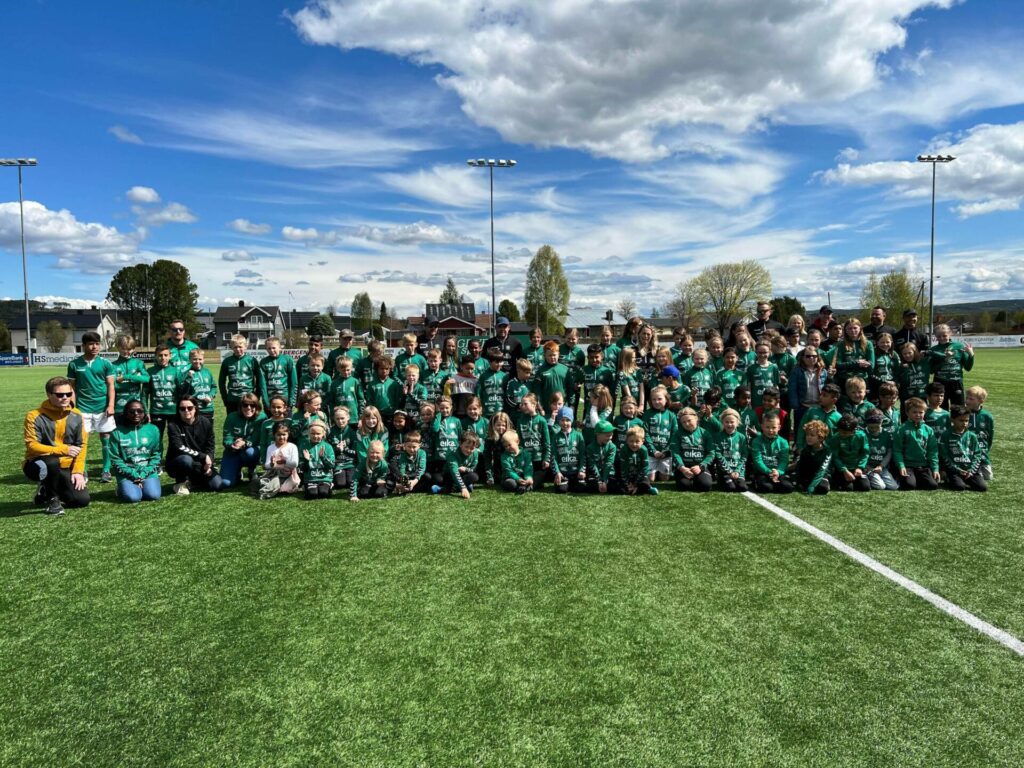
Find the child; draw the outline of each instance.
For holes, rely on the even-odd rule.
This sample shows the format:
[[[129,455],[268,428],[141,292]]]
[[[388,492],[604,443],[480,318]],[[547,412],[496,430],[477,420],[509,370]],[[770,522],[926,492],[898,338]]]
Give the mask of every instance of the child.
[[[759,493],[769,493],[788,494],[794,490],[793,484],[785,475],[789,465],[789,442],[779,434],[782,421],[778,413],[770,412],[763,415],[761,423],[761,432],[750,442],[754,490]]]
[[[288,419],[288,406],[283,396],[276,395],[270,399],[270,406],[266,418],[261,421],[258,441],[257,441],[259,456],[264,457],[267,449],[274,441],[274,429],[277,424]],[[290,426],[292,421],[288,420]]]
[[[476,388],[476,396],[482,404],[482,412],[484,417],[489,419],[502,410],[504,403],[505,385],[508,374],[502,370],[504,360],[502,350],[492,347],[487,354],[489,368],[478,377]]]
[[[584,367],[588,361],[586,353],[578,348],[579,343],[578,330],[574,328],[565,328],[564,343],[558,346],[558,362],[566,367],[568,371],[565,382],[565,398],[567,406],[575,413],[578,407],[580,386],[584,383]]]
[[[714,372],[708,368],[708,351],[697,348],[692,355],[693,366],[683,375],[682,383],[689,387],[692,393],[692,400],[695,405],[703,405],[703,394],[714,385]]]
[[[324,372],[325,360],[319,353],[311,353],[307,358],[302,372],[299,376],[299,394],[312,390],[318,392],[325,400],[329,398],[332,384],[332,379]]]
[[[204,367],[205,355],[203,349],[195,348],[189,354],[190,367],[181,375],[180,394],[193,397],[199,405],[200,413],[208,417],[212,425],[214,421],[214,402],[217,392],[217,385],[211,372]]]
[[[924,398],[930,373],[929,359],[924,357],[913,342],[908,342],[901,347],[899,352],[902,363],[897,373],[901,401],[905,404],[910,398]]]
[[[724,351],[722,368],[717,371],[714,378],[715,384],[721,388],[724,402],[730,407],[736,407],[735,390],[743,384],[744,378],[737,369],[737,353],[734,347],[730,347]]]
[[[583,436],[586,444],[591,445],[594,439],[596,425],[601,421],[607,421],[612,418],[612,397],[609,388],[602,384],[597,384],[590,392],[588,396],[588,404],[584,412],[584,421]]]
[[[836,351],[833,366],[836,372],[836,382],[842,390],[850,377],[855,375],[865,378],[869,375],[874,366],[875,358],[875,349],[873,344],[864,336],[861,321],[856,318],[849,318],[843,326],[841,341],[836,345]]]
[[[484,371],[489,370],[489,360],[482,355],[482,345],[480,340],[476,338],[470,338],[467,344],[467,355],[474,360],[473,375],[477,379]]]
[[[881,332],[875,339],[876,350],[874,363],[868,380],[870,400],[878,402],[880,388],[882,384],[895,381],[901,361],[899,356],[893,349],[893,340],[892,335],[886,332]]]
[[[840,410],[843,415],[851,414],[857,419],[858,425],[863,425],[867,412],[873,409],[874,405],[866,400],[867,392],[867,385],[864,379],[856,375],[851,375],[846,382],[846,397],[842,402]]]
[[[761,406],[763,392],[769,388],[778,389],[781,385],[781,373],[778,366],[770,360],[771,348],[769,342],[761,341],[755,347],[756,355],[754,363],[748,366],[745,375],[745,379],[750,389],[752,403],[755,408]]]
[[[403,450],[403,444],[405,437],[409,430],[409,421],[408,414],[403,410],[399,409],[394,412],[388,431],[389,449],[386,457],[389,463],[391,459]]]
[[[643,389],[641,385],[640,373],[637,367],[635,350],[631,347],[626,347],[621,350],[618,356],[618,366],[615,384],[616,399],[624,400],[628,398],[635,402],[638,410],[643,410]]]
[[[585,442],[580,431],[573,428],[573,411],[568,407],[562,407],[557,415],[558,428],[552,438],[552,460],[551,469],[556,492],[563,494],[571,490],[575,492],[584,490],[586,481],[586,457]]]
[[[831,430],[823,421],[811,420],[801,424],[802,446],[792,472],[793,479],[797,488],[810,495],[828,495],[830,488],[828,476],[831,468],[831,453],[825,445]]]
[[[653,482],[666,480],[672,476],[672,460],[671,447],[677,423],[676,417],[668,408],[668,393],[665,387],[658,385],[651,390],[650,409],[644,413],[643,420],[645,435],[645,446],[649,455],[649,479]]]
[[[792,370],[796,365],[796,358],[790,350],[786,340],[783,336],[773,334],[769,336],[770,331],[765,334],[771,348],[771,360],[779,368],[780,380],[779,390],[786,393],[788,389],[788,380]]]
[[[224,447],[221,468],[222,483],[221,490],[226,490],[240,483],[242,468],[248,468],[250,476],[261,458],[258,447],[261,423],[266,417],[261,411],[259,398],[252,392],[240,398],[238,411],[227,416],[224,422],[222,443]]]
[[[512,421],[509,415],[502,410],[491,416],[487,437],[484,444],[484,451],[481,459],[484,465],[485,482],[489,486],[493,486],[501,475],[502,436],[508,431],[513,429]]]
[[[388,494],[388,468],[384,460],[386,448],[381,440],[372,440],[367,444],[365,457],[360,460],[354,479],[350,486],[350,502],[360,502],[360,497],[372,499],[385,499]]]
[[[360,382],[353,374],[353,360],[346,356],[337,356],[336,361],[336,374],[331,383],[328,400],[333,408],[344,407],[352,414],[357,414],[361,412],[365,400]]]
[[[724,366],[724,359],[723,357],[725,348],[723,338],[715,332],[716,334],[707,339],[707,343],[705,348],[707,356],[706,359],[706,365],[714,374]],[[694,357],[699,350],[695,350],[691,355],[691,368],[694,361]]]
[[[708,433],[698,425],[698,413],[692,408],[688,407],[681,410],[678,415],[679,427],[675,432],[672,449],[676,486],[678,490],[685,491],[707,492],[713,489],[713,479],[710,469],[714,454],[710,446]]]
[[[700,426],[711,435],[721,432],[722,428],[720,416],[728,407],[721,401],[721,389],[715,385],[704,393],[703,404],[696,408]],[[739,387],[737,391],[741,400],[746,396],[744,387]]]
[[[982,453],[981,468],[982,477],[990,483],[993,478],[993,471],[990,459],[990,450],[994,440],[994,421],[991,413],[983,408],[988,395],[986,390],[980,386],[972,386],[966,390],[965,396],[966,406],[970,415],[969,429],[978,435],[980,448]]]
[[[759,433],[760,421],[758,411],[750,404],[750,392],[746,386],[737,387],[734,394],[736,403],[735,411],[739,414],[739,431],[749,440]],[[720,420],[722,414],[728,407],[724,407],[716,414]],[[722,431],[718,429],[713,431]]]
[[[475,397],[478,380],[474,372],[475,361],[469,354],[460,359],[458,373],[454,376],[449,378],[445,385],[444,394],[451,399],[454,415],[459,418],[466,416],[466,410],[469,400]]]
[[[681,372],[685,372],[692,364],[691,358],[694,348],[694,341],[685,328],[679,327],[673,331],[674,341],[673,347],[669,349],[672,356],[673,363]]]
[[[594,428],[594,440],[587,449],[587,490],[593,493],[606,494],[615,486],[615,472],[617,452],[616,447],[612,441],[614,433],[614,426],[605,419],[597,423]]]
[[[75,406],[82,414],[84,428],[87,433],[99,432],[101,440],[103,460],[101,482],[108,483],[112,481],[111,469],[110,437],[116,426],[114,418],[115,408],[115,370],[110,362],[98,356],[102,340],[98,333],[90,331],[83,334],[82,339],[83,354],[68,364],[66,377],[71,381],[75,392]],[[173,415],[176,408],[176,400],[170,399],[168,415]]]
[[[835,490],[863,492],[871,490],[870,482],[866,476],[869,454],[869,443],[866,434],[858,428],[859,421],[855,415],[849,413],[841,417],[836,427],[836,431],[828,438],[827,446],[832,455],[833,465],[833,483]]]
[[[546,420],[538,412],[537,396],[531,393],[525,396],[520,405],[520,412],[515,422],[517,434],[521,441],[523,451],[528,454],[533,464],[533,490],[541,490],[550,465],[550,433]]]
[[[533,464],[528,453],[520,448],[520,442],[518,434],[513,430],[508,430],[502,435],[501,479],[502,488],[506,491],[522,494],[533,490],[534,483],[533,474]]]
[[[361,350],[352,346],[352,341],[355,335],[351,329],[342,329],[339,333],[339,346],[331,351],[326,359],[325,370],[333,373],[338,370],[338,359],[342,357],[346,357],[352,361],[354,371],[356,366],[363,357],[363,354]]]
[[[606,388],[610,392],[615,388],[615,370],[604,363],[604,352],[600,344],[591,344],[587,349],[587,363],[582,369],[583,393],[585,411],[592,403],[592,396],[596,387],[600,386]]]
[[[427,459],[427,473],[429,482],[425,479],[424,484],[428,487],[432,484],[435,474],[441,473],[443,469],[437,447],[438,435],[437,430],[437,409],[433,402],[424,402],[420,408],[418,423],[420,424],[421,444]]]
[[[644,445],[645,436],[643,426],[634,426],[627,430],[625,444],[621,450],[617,451],[617,464],[616,475],[618,482],[618,488],[624,495],[658,495],[658,489],[651,484],[649,473],[649,454]]]
[[[297,378],[300,383],[300,394],[301,392],[303,379],[309,374],[309,361],[313,356],[321,356],[321,372],[326,364],[326,359],[324,359],[322,354],[323,342],[323,336],[319,334],[312,334],[308,336],[308,345],[307,354],[302,356],[297,360],[295,365]]]
[[[463,431],[461,419],[453,415],[453,408],[451,398],[444,396],[438,400],[438,413],[432,425],[432,432],[434,436],[434,455],[428,455],[428,471],[431,475],[432,485],[442,485],[444,481],[445,464],[446,458],[449,454],[457,450],[460,438]]]
[[[353,479],[356,456],[354,443],[355,431],[350,425],[351,412],[344,406],[337,406],[332,411],[333,424],[328,434],[327,439],[333,449],[335,457],[335,464],[333,470],[333,485],[335,489],[342,490],[348,489]]]
[[[291,494],[300,486],[300,479],[298,474],[299,456],[297,445],[289,441],[291,428],[287,422],[278,422],[274,427],[272,435],[273,441],[267,448],[263,463],[265,471],[260,479],[259,498],[265,500],[282,493]]]
[[[883,415],[880,409],[874,408],[865,415],[865,426],[868,443],[868,458],[866,475],[872,490],[897,490],[899,485],[891,473],[889,468],[892,460],[892,433],[883,429]]]
[[[325,440],[328,430],[324,421],[314,421],[309,424],[307,434],[307,442],[302,450],[301,473],[302,479],[305,484],[305,499],[316,499],[329,498],[332,493],[335,458],[332,446]]]
[[[157,427],[162,440],[168,418],[175,414],[180,386],[180,374],[178,369],[170,364],[171,360],[171,354],[169,348],[165,343],[155,347],[155,365],[150,368],[148,372],[150,378],[148,388],[150,404],[149,409],[149,421]]]
[[[781,395],[778,389],[773,388],[769,388],[762,394],[762,406],[755,409],[757,424],[760,425],[765,415],[774,414],[779,417],[780,425],[780,434],[788,440],[788,411],[780,407],[780,402]]]
[[[441,351],[441,369],[451,376],[457,373],[459,360],[457,339],[453,336],[449,336],[444,339]]]
[[[434,485],[431,489],[432,493],[438,494],[443,490],[457,490],[459,495],[464,499],[469,499],[474,486],[479,483],[479,476],[477,470],[480,454],[480,440],[477,434],[471,431],[464,431],[459,439],[458,448],[446,455],[446,471],[443,485]]]
[[[555,391],[550,396],[547,406],[546,412],[548,415],[547,421],[549,430],[553,435],[558,429],[557,421],[559,412],[565,405],[565,396],[563,392]]]
[[[443,395],[445,384],[450,373],[441,367],[441,351],[437,349],[430,349],[426,355],[427,367],[420,375],[420,383],[426,391],[426,396],[425,400],[433,402]],[[421,423],[421,427],[428,429],[429,425]]]
[[[926,387],[926,404],[925,423],[934,430],[937,442],[941,444],[943,435],[950,425],[950,412],[942,408],[947,389],[944,383],[940,381],[932,381]]]
[[[427,369],[427,362],[425,358],[417,352],[417,345],[416,334],[408,333],[402,336],[403,351],[398,354],[394,361],[394,374],[397,380],[401,381],[405,379],[406,370],[409,365],[415,365],[421,374]]]
[[[382,458],[387,453],[388,439],[387,429],[379,412],[376,407],[368,405],[363,410],[358,420],[352,439],[355,455],[355,465],[357,469],[365,464],[365,460],[371,443],[378,442],[383,446]]]
[[[954,491],[970,490],[980,492],[987,492],[987,484],[981,473],[981,465],[983,454],[977,434],[969,430],[970,414],[966,406],[953,405],[950,410],[951,424],[940,440],[940,455],[949,488]]]
[[[412,493],[426,486],[420,482],[426,471],[426,453],[421,447],[421,433],[414,430],[406,434],[401,450],[389,462],[388,488],[390,493],[401,495]]]
[[[269,337],[266,342],[267,356],[259,361],[259,374],[258,378],[260,397],[264,408],[269,408],[269,398],[274,395],[283,395],[288,403],[289,409],[294,409],[298,391],[294,360],[289,356],[282,355],[282,343],[277,337]]]
[[[355,364],[354,373],[364,391],[375,381],[377,369],[376,366],[377,361],[386,357],[383,344],[379,341],[375,340],[371,340],[367,346],[367,356],[361,359]]]
[[[159,431],[154,425],[145,423],[145,410],[139,398],[130,398],[123,409],[121,425],[114,429],[110,438],[110,457],[117,482],[117,492],[121,500],[130,503],[159,499],[161,495],[160,474],[161,451]]]
[[[680,382],[681,373],[677,367],[672,364],[662,369],[660,376],[660,384],[665,388],[668,395],[668,408],[674,415],[687,406],[691,398],[691,390]]]
[[[537,369],[543,364],[544,358],[544,353],[543,332],[539,327],[535,327],[530,330],[529,337],[530,342],[528,346],[523,349],[523,357],[530,362],[533,369]]]
[[[719,488],[727,492],[747,492],[745,476],[749,448],[747,439],[739,429],[741,415],[732,409],[727,409],[721,414],[722,432],[712,435],[711,440]]]
[[[232,413],[237,411],[240,399],[243,395],[257,391],[258,385],[259,366],[255,358],[247,354],[248,341],[246,337],[240,334],[231,336],[230,344],[233,354],[222,358],[218,380],[219,388],[226,413]]]
[[[818,405],[812,407],[807,410],[799,426],[797,438],[797,448],[802,449],[807,432],[802,428],[805,424],[815,420],[820,421],[828,427],[831,433],[842,416],[836,407],[841,393],[837,385],[829,383],[822,388]]]
[[[944,323],[935,327],[936,344],[928,351],[929,369],[934,375],[934,380],[945,387],[945,397],[947,404],[965,405],[964,382],[964,372],[972,370],[974,363],[974,351],[971,345],[952,340],[950,327]]]
[[[469,401],[466,407],[467,412],[465,417],[461,419],[461,423],[463,431],[470,430],[478,436],[481,446],[487,438],[489,427],[488,421],[482,417],[483,413],[483,406],[479,398],[474,395]]]
[[[405,392],[403,385],[391,376],[394,364],[391,358],[381,354],[374,362],[374,379],[365,387],[364,392],[366,407],[373,406],[378,410],[385,426],[390,425],[394,412],[404,404]]]
[[[534,366],[529,359],[522,357],[516,363],[515,376],[510,376],[506,381],[504,392],[504,411],[511,416],[518,414],[522,400],[530,391],[530,383],[532,379]]]
[[[899,393],[897,385],[893,382],[884,382],[879,389],[879,409],[883,416],[882,429],[890,435],[890,439],[894,438],[896,430],[901,423],[900,410],[898,401]]]
[[[937,442],[933,430],[923,422],[927,404],[919,398],[912,398],[905,404],[908,419],[896,432],[893,445],[894,462],[897,469],[901,490],[936,490],[940,479]]]
[[[615,430],[614,441],[617,450],[621,450],[626,441],[626,435],[629,429],[635,426],[643,426],[643,420],[637,416],[637,405],[635,400],[631,397],[624,397],[620,403],[620,413],[613,421],[613,425]]]
[[[115,375],[115,413],[121,413],[130,398],[144,402],[144,397],[150,377],[141,361],[132,357],[136,344],[135,339],[130,335],[123,335],[116,340],[119,356],[113,363]]]
[[[544,364],[538,369],[535,385],[535,389],[539,402],[543,405],[548,406],[548,410],[543,413],[548,416],[554,415],[550,409],[550,404],[554,393],[561,393],[564,401],[572,386],[572,377],[568,367],[558,361],[559,351],[559,345],[553,341],[549,341],[544,346]]]
[[[753,339],[745,329],[741,329],[735,334],[734,341],[737,354],[737,370],[745,379],[747,369],[751,366],[755,364],[756,358]]]
[[[327,425],[327,418],[322,409],[322,400],[318,392],[310,390],[301,395],[298,402],[299,410],[292,419],[292,435],[305,437],[311,424],[317,422]]]

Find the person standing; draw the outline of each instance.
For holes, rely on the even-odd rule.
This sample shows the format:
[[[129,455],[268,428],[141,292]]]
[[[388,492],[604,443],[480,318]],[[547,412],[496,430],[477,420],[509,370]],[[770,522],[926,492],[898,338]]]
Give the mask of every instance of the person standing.
[[[337,365],[338,358],[345,357],[351,360],[354,368],[363,357],[362,351],[352,346],[354,338],[354,334],[352,330],[348,329],[342,329],[339,334],[339,346],[330,352],[325,367],[325,371],[333,378],[338,370]]]
[[[85,473],[88,434],[81,411],[73,407],[74,390],[71,380],[65,377],[53,377],[46,382],[45,389],[47,397],[39,407],[28,412],[24,422],[24,438],[26,449],[22,472],[31,480],[39,483],[35,499],[36,504],[45,506],[47,514],[57,516],[65,514],[65,507],[86,507],[90,501]]]
[[[833,320],[833,311],[830,305],[823,305],[819,310],[819,314],[813,321],[811,327],[817,329],[821,332],[823,337],[827,336],[828,329]]]
[[[745,326],[753,338],[755,342],[759,341],[766,330],[774,330],[781,334],[783,333],[784,329],[783,325],[777,321],[771,319],[772,308],[770,302],[758,302],[756,310],[757,312],[757,319]]]
[[[182,372],[190,367],[190,352],[199,347],[196,343],[186,338],[185,333],[185,324],[181,319],[171,320],[169,327],[170,335],[166,342],[171,354],[171,366]]]
[[[440,349],[443,343],[438,339],[439,321],[437,317],[429,315],[425,319],[425,324],[423,333],[419,334],[416,339],[416,352],[424,358],[431,349]]]
[[[930,343],[928,335],[917,330],[918,314],[915,309],[909,308],[903,311],[903,327],[892,334],[894,347],[897,352],[907,343],[911,343],[915,344],[918,350],[925,351],[929,349]]]
[[[870,323],[864,326],[862,330],[864,336],[870,341],[877,346],[878,337],[883,333],[887,333],[893,335],[897,332],[896,329],[885,324],[886,314],[884,307],[876,306],[871,309]]]
[[[488,339],[483,346],[482,357],[489,359],[489,350],[494,349],[498,350],[502,356],[502,363],[501,370],[506,373],[514,372],[516,363],[524,354],[521,342],[510,335],[510,322],[507,317],[499,316],[496,323],[495,336]]]
[[[82,335],[83,354],[68,364],[67,378],[71,380],[75,393],[75,404],[82,414],[86,431],[99,433],[101,438],[103,461],[101,482],[111,483],[109,438],[116,426],[114,418],[115,408],[115,370],[112,364],[99,356],[101,341],[99,333],[89,331]]]

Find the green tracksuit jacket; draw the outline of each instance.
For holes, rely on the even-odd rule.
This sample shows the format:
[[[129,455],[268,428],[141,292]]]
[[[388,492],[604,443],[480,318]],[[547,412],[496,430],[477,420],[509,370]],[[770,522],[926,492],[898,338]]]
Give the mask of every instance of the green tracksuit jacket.
[[[528,453],[533,462],[551,462],[550,433],[547,421],[538,414],[531,416],[521,413],[515,419],[516,430],[520,437],[522,451]]]
[[[579,430],[573,429],[566,433],[560,429],[552,436],[552,471],[560,473],[567,477],[586,471],[586,452],[585,443],[582,434]]]
[[[691,433],[679,426],[674,434],[672,445],[673,464],[677,468],[681,466],[690,467],[709,464],[713,457],[713,449],[710,443],[710,434],[698,425]]]
[[[142,361],[135,358],[129,358],[119,357],[113,364],[115,380],[115,413],[121,413],[126,403],[132,399],[138,399],[146,405],[148,398],[146,397],[147,387],[150,377]]]
[[[149,413],[153,415],[175,415],[181,384],[180,371],[173,366],[169,365],[165,367],[154,366],[149,369],[150,380],[148,386],[150,401]]]
[[[869,453],[869,446],[868,439],[865,433],[858,429],[853,434],[845,436],[837,432],[830,435],[826,444],[832,454],[834,467],[840,471],[853,471],[859,468],[863,471],[867,469]]]
[[[483,406],[483,416],[488,419],[495,414],[501,411],[504,405],[505,385],[508,375],[502,371],[486,370],[478,379],[476,393]]]
[[[507,450],[502,454],[501,463],[502,479],[511,479],[516,481],[532,479],[533,475],[533,468],[532,461],[527,451],[520,449],[518,453],[514,455]]]
[[[589,445],[586,452],[588,476],[595,479],[601,483],[607,483],[615,477],[617,450],[615,445],[612,441],[600,446],[596,441]]]
[[[617,462],[616,475],[623,484],[640,482],[649,476],[649,455],[647,449],[641,445],[639,449],[634,451],[627,445],[617,451]]]
[[[787,471],[789,460],[789,444],[787,440],[779,435],[770,439],[759,433],[750,443],[750,450],[754,473],[764,475],[770,475],[773,469],[781,475]]]
[[[305,484],[322,484],[333,483],[333,476],[336,458],[332,447],[326,440],[314,445],[307,442],[302,449],[310,454],[308,459],[300,453],[299,471]]]
[[[117,427],[111,435],[109,446],[113,473],[118,479],[141,480],[156,474],[161,460],[160,434],[158,428],[151,424],[142,424],[134,427],[126,425]]]
[[[193,396],[199,403],[201,413],[211,416],[214,412],[214,403],[217,393],[217,385],[211,372],[205,368],[197,370],[190,368],[181,373],[181,393]]]
[[[265,357],[259,361],[260,373],[258,379],[260,395],[265,410],[269,408],[269,398],[275,395],[281,395],[287,400],[289,408],[294,409],[297,396],[298,384],[294,361],[291,357],[281,353],[277,358]]]
[[[656,411],[652,409],[645,412],[643,418],[643,424],[645,432],[644,444],[652,458],[656,453],[669,454],[673,437],[678,426],[677,417],[670,410]]]
[[[813,406],[806,411],[799,426],[796,438],[796,447],[801,450],[806,443],[806,438],[802,427],[806,424],[816,420],[821,421],[828,427],[831,433],[836,430],[838,423],[842,416],[841,412],[836,408],[826,413],[820,406]]]
[[[977,434],[983,458],[981,464],[985,465],[991,464],[989,454],[994,438],[994,420],[990,412],[982,408],[978,412],[970,412],[969,430]]]
[[[937,442],[934,431],[927,425],[923,423],[919,425],[909,421],[901,425],[896,432],[893,449],[895,463],[898,469],[902,469],[906,467],[915,468],[928,468],[935,472],[939,470]]]
[[[222,359],[218,380],[219,387],[223,402],[227,405],[233,405],[239,402],[243,395],[251,393],[258,393],[259,364],[255,358],[247,354],[240,357],[233,354]]]
[[[969,430],[959,434],[950,429],[944,434],[939,444],[940,457],[942,465],[946,472],[965,473],[969,476],[976,474],[982,465],[983,454],[977,435]]]
[[[730,435],[723,431],[712,436],[712,447],[715,457],[724,471],[730,474],[735,473],[741,478],[745,477],[747,459],[749,452],[749,445],[745,436],[738,430]]]

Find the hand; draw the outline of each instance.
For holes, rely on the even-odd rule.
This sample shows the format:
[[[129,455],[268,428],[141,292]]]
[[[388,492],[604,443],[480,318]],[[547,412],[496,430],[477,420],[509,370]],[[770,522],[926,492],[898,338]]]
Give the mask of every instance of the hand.
[[[582,471],[580,471],[577,476],[578,481],[582,483],[583,482],[585,481],[586,477],[586,473]]]
[[[599,493],[603,494],[607,493],[608,489],[607,483],[599,482],[598,487]]]
[[[844,470],[843,475],[844,479],[848,481],[852,481],[855,479],[855,475],[849,470]]]
[[[779,474],[777,469],[772,469],[770,476],[772,482],[777,482],[779,478]]]
[[[933,478],[938,483],[941,479],[941,473],[937,471],[934,471],[931,473]]]
[[[967,352],[969,356],[973,356],[974,354],[973,346],[969,343],[964,345],[964,348],[966,352]]]
[[[114,407],[112,406],[108,406],[104,411],[104,415],[109,418],[114,416]]]
[[[464,499],[470,499],[471,495],[469,490],[465,488],[463,488],[460,493],[461,497]]]
[[[901,470],[900,468],[900,476],[903,477],[907,477],[908,475],[908,471],[906,468],[902,468]]]
[[[86,486],[86,480],[83,474],[77,473],[72,475],[71,479],[73,488],[78,491],[83,490]]]
[[[78,456],[81,452],[81,447],[77,445],[67,445],[67,455],[73,458]]]
[[[555,474],[555,484],[558,485],[562,484],[564,481],[564,477],[560,472]]]
[[[233,449],[240,450],[245,447],[245,443],[244,439],[240,438],[236,438],[232,445]]]
[[[692,476],[697,476],[703,471],[701,465],[695,465],[689,469]]]
[[[310,454],[308,450],[309,449],[304,449],[303,452],[303,456],[305,460],[309,461],[310,459]]]
[[[550,462],[545,461],[543,462],[542,463],[542,469],[548,470],[550,466]]]
[[[863,472],[860,468],[856,468],[854,471],[854,476],[857,477],[862,477],[864,473]]]
[[[208,470],[212,469],[213,462],[211,457],[210,456],[206,456],[204,463],[205,468]]]

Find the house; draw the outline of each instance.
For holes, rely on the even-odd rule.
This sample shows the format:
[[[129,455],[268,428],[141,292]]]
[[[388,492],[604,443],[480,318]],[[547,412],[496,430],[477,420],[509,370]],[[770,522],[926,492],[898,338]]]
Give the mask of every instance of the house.
[[[249,339],[250,349],[262,348],[267,338],[274,336],[282,337],[286,326],[279,306],[246,306],[245,301],[239,301],[236,305],[218,306],[213,317],[214,331],[217,349],[228,349],[232,335],[241,334]]]
[[[572,307],[565,319],[564,324],[565,328],[577,328],[581,337],[590,338],[599,338],[603,327],[606,325],[625,324],[621,319],[616,317],[610,308]],[[613,317],[611,323],[607,320],[609,316]]]
[[[474,303],[461,303],[459,304],[426,304],[424,318],[414,317],[409,318],[409,332],[422,332],[426,317],[431,316],[436,317],[439,322],[439,333],[443,336],[451,335],[460,336],[486,336],[489,329],[478,324]],[[420,320],[419,325],[413,325],[414,320]]]
[[[321,312],[309,311],[287,310],[282,313],[286,328],[300,330],[304,332],[313,318],[323,314]],[[352,319],[350,315],[345,315],[331,314],[335,330],[340,331],[346,329],[352,329]]]
[[[112,347],[118,332],[112,311],[102,310],[95,305],[88,309],[35,310],[31,312],[32,347],[35,352],[52,352],[45,340],[39,334],[39,327],[50,321],[56,321],[67,331],[64,343],[59,352],[74,353],[82,353],[82,334],[91,331],[99,333],[104,342],[104,349]],[[25,353],[27,351],[25,317],[21,315],[13,318],[9,323],[12,347],[15,352]]]

